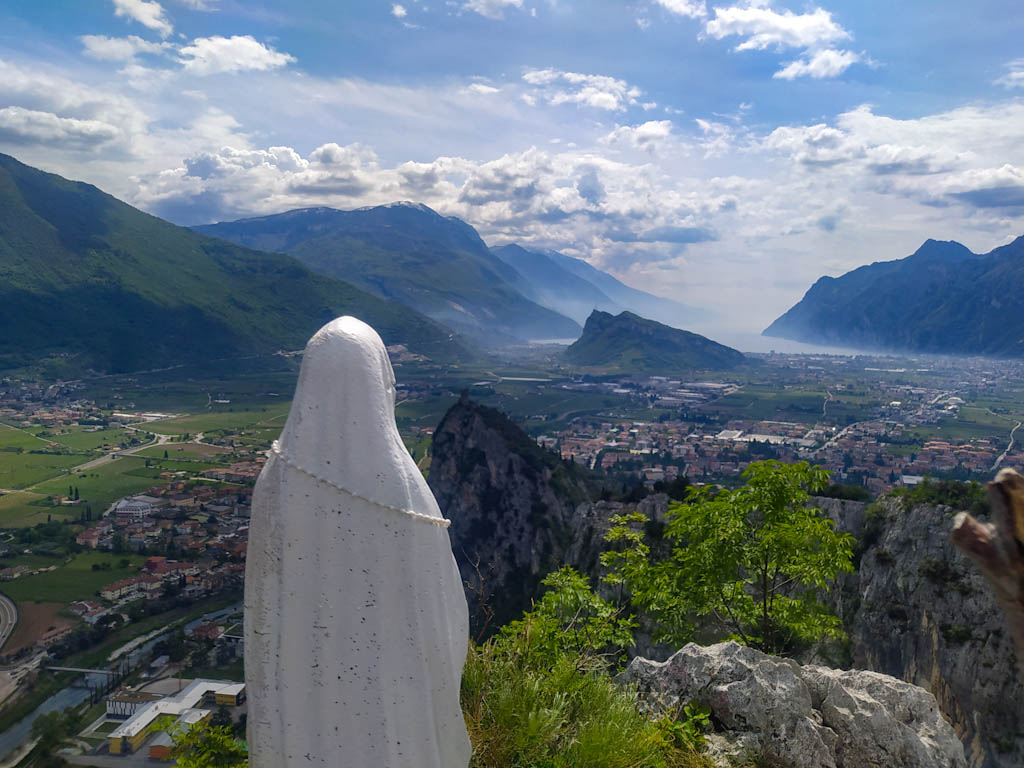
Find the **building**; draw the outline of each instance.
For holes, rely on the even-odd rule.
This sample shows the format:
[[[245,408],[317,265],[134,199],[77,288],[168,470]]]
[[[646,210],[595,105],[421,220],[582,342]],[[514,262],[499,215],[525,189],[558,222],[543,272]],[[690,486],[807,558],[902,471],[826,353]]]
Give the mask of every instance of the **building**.
[[[161,760],[168,761],[172,759],[173,739],[170,733],[164,732],[159,732],[150,743],[148,754],[149,759]]]
[[[137,713],[139,709],[161,698],[160,695],[136,691],[119,690],[108,697],[106,703],[106,712],[108,716],[120,718],[128,718]]]
[[[245,683],[196,679],[176,695],[149,702],[140,707],[108,737],[109,751],[112,755],[130,754],[139,750],[152,732],[151,726],[160,718],[170,717],[175,719],[173,728],[188,728],[196,724],[206,722],[213,712],[205,706],[239,706],[245,699]]]

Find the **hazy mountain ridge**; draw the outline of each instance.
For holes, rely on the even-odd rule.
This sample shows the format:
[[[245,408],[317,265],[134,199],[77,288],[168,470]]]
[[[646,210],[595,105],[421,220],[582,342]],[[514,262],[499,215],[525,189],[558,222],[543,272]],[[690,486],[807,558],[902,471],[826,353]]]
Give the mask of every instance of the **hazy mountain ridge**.
[[[1024,236],[980,256],[957,242],[928,240],[914,254],[902,259],[863,266],[837,278],[821,277],[797,304],[771,324],[762,334],[812,343],[827,343],[882,350],[1020,357],[1024,352]]]
[[[499,342],[576,337],[581,327],[565,316],[533,302],[523,294],[524,278],[512,267],[493,255],[473,227],[456,218],[442,216],[423,204],[399,203],[347,211],[325,208],[301,209],[280,214],[196,227],[198,231],[250,247],[285,251],[319,273],[349,281],[376,295],[401,302],[490,346]]]
[[[743,363],[745,358],[742,353],[698,334],[674,328],[629,312],[623,312],[616,316],[595,309],[587,321],[582,336],[565,351],[567,361],[578,365],[622,372],[665,373],[696,369],[728,369]]]
[[[57,354],[73,359],[75,367],[117,372],[301,347],[318,326],[339,314],[354,314],[374,325],[388,343],[404,343],[414,350],[443,360],[465,352],[448,330],[409,309],[368,294],[348,284],[314,274],[291,257],[250,250],[179,227],[138,210],[91,186],[32,168],[7,155],[0,155],[0,338],[0,366],[12,368]]]
[[[493,253],[523,276],[525,285],[523,291],[529,298],[569,317],[582,325],[593,310],[597,309],[618,314],[625,309],[592,283],[556,261],[556,257],[551,254],[527,250],[515,243],[491,249]]]
[[[547,259],[567,288],[572,286],[574,277],[593,287],[598,292],[595,298],[603,297],[611,303],[606,306],[596,303],[589,307],[578,322],[584,323],[591,310],[596,309],[616,314],[626,310],[677,328],[699,320],[706,321],[716,313],[703,308],[693,307],[628,286],[609,274],[598,269],[587,262],[553,250],[528,251],[532,258],[541,257]],[[528,271],[509,258],[510,262],[521,271]],[[559,286],[550,286],[556,291],[566,290]],[[586,304],[586,292],[580,296]]]

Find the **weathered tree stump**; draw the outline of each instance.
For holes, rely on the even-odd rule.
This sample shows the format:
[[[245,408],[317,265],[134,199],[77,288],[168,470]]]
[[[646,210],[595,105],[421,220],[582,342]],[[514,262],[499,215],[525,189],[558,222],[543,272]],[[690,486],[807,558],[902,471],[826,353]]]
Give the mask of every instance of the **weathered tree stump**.
[[[992,522],[982,523],[964,511],[956,515],[951,540],[979,568],[989,584],[1006,616],[1015,644],[1018,663],[1024,667],[1024,477],[1011,469],[1002,469],[994,481],[987,484],[987,489],[992,505]]]

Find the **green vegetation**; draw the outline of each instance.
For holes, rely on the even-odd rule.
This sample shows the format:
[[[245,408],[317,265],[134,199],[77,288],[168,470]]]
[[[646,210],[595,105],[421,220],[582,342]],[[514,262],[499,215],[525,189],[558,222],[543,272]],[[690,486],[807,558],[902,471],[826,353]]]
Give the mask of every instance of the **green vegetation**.
[[[605,372],[620,371],[631,373],[674,373],[695,369],[725,370],[740,365],[744,360],[742,353],[694,333],[673,328],[628,312],[623,312],[616,316],[595,309],[586,322],[582,336],[565,350],[565,358],[575,365],[598,368]]]
[[[627,587],[634,606],[654,617],[658,637],[678,646],[694,638],[695,617],[712,617],[738,640],[771,653],[784,652],[805,643],[841,635],[841,621],[819,602],[817,593],[842,572],[852,571],[853,537],[835,531],[833,523],[807,504],[810,494],[823,490],[829,474],[804,462],[788,465],[768,461],[752,463],[744,475],[745,485],[733,491],[705,487],[691,489],[688,503],[672,505],[663,537],[671,543],[671,552],[663,557],[651,550],[640,527],[647,518],[638,514],[616,517],[606,539],[621,548],[604,554],[601,561],[612,570],[606,580]]]
[[[53,571],[5,582],[3,588],[4,593],[13,600],[20,602],[53,602],[66,604],[76,600],[94,598],[97,591],[103,586],[136,573],[144,558],[138,555],[124,554],[117,555],[97,552],[84,552],[73,556],[69,562],[60,565]],[[103,562],[111,565],[109,569],[102,569]],[[101,570],[94,570],[93,565],[101,566]],[[127,566],[122,567],[122,561],[127,561]]]
[[[291,402],[278,400],[268,404],[256,404],[232,408],[230,405],[216,405],[208,411],[150,423],[148,426],[155,432],[162,434],[194,436],[199,433],[208,433],[226,430],[237,430],[260,426],[277,428],[278,432],[283,427]]]
[[[236,738],[231,728],[224,726],[208,726],[204,724],[196,724],[187,729],[181,729],[173,734],[174,741],[173,754],[177,768],[243,768],[248,765],[248,756],[245,744]]]
[[[992,509],[985,489],[977,482],[961,482],[944,479],[926,478],[921,484],[908,488],[897,488],[892,491],[892,495],[902,499],[906,508],[924,504],[948,506],[957,511],[968,511],[975,515],[987,516]]]
[[[0,154],[0,260],[6,268],[0,290],[0,368],[17,368],[50,354],[46,374],[67,379],[90,366],[107,371],[132,371],[214,358],[273,353],[279,349],[297,350],[327,319],[352,313],[371,323],[388,343],[401,343],[442,361],[464,353],[444,328],[409,308],[372,296],[344,282],[316,275],[288,256],[251,251],[147,215],[87,185],[42,172]],[[69,323],[60,307],[75,307],[75,322]]]
[[[391,298],[488,343],[509,335],[524,339],[575,337],[580,327],[569,319],[526,299],[518,290],[523,278],[494,257],[476,232],[465,223],[440,216],[424,206],[383,206],[353,211],[338,211],[323,208],[198,227],[199,231],[249,247],[287,252],[316,272],[350,282],[368,292]]]
[[[543,580],[549,589],[533,611],[504,628],[497,637],[470,651],[462,681],[462,700],[474,750],[470,768],[703,768],[711,764],[698,752],[704,740],[698,725],[707,715],[691,707],[688,713],[666,713],[655,721],[637,709],[636,692],[619,686],[609,677],[625,647],[632,643],[631,622],[617,617],[612,606],[593,594],[583,578],[567,567]]]
[[[865,487],[857,485],[835,484],[831,484],[819,493],[820,496],[844,500],[848,500],[864,502],[871,500],[871,494]]]
[[[84,463],[88,457],[32,450],[28,452],[0,451],[0,488],[13,489],[24,489],[54,476],[65,475],[75,466]]]

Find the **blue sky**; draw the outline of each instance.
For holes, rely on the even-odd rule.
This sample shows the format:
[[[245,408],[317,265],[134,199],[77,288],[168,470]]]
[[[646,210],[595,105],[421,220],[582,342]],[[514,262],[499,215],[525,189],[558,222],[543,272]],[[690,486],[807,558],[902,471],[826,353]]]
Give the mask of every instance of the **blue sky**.
[[[395,2],[251,2],[240,0],[6,0],[0,11],[0,150],[39,167],[90,182],[146,210],[186,225],[321,204],[344,208],[411,198],[474,224],[488,242],[557,248],[610,270],[631,284],[696,305],[714,306],[730,329],[758,330],[798,299],[816,277],[908,254],[928,237],[957,239],[982,252],[1024,232],[1024,16],[1010,0],[792,2],[676,0],[410,0]]]

